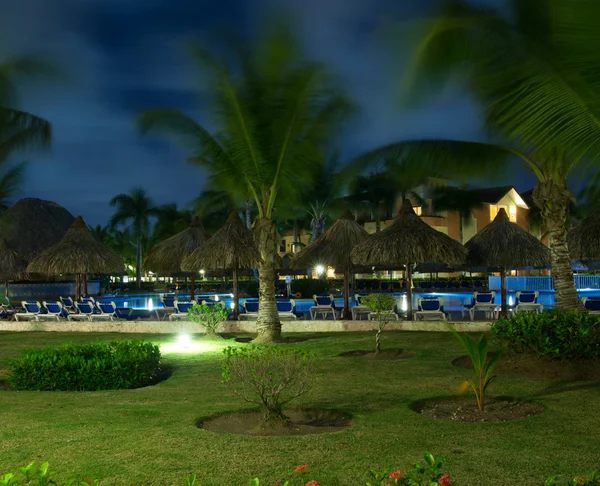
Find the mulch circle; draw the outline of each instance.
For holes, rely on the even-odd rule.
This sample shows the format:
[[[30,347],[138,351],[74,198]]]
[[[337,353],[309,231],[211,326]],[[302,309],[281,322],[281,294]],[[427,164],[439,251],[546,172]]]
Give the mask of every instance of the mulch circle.
[[[548,379],[564,381],[600,381],[600,359],[596,359],[569,361],[563,361],[546,358],[540,358],[536,355],[524,353],[516,353],[506,352],[502,357],[494,372],[500,375],[509,375],[543,379]],[[471,359],[466,355],[455,359],[451,362],[454,366],[465,369],[472,369]],[[489,360],[493,354],[490,353]]]
[[[295,337],[290,337],[286,338],[283,338],[278,342],[282,344],[293,343],[297,343],[304,342],[309,340],[309,338]],[[254,337],[237,337],[239,338],[235,338],[235,342],[242,343],[251,343],[254,339]]]
[[[256,411],[234,412],[198,420],[196,424],[198,428],[216,433],[224,433],[244,435],[267,436],[294,436],[338,432],[353,424],[351,415],[342,412],[313,409],[292,409],[284,411],[289,420],[287,424],[279,423],[265,425],[262,412]]]
[[[415,403],[412,407],[413,410],[428,418],[440,419],[461,422],[483,422],[496,423],[523,419],[543,413],[544,408],[538,404],[505,398],[487,399],[484,411],[479,411],[475,398],[457,397],[447,397],[445,398],[427,400]]]
[[[362,359],[379,361],[380,360],[386,361],[387,360],[400,360],[413,358],[418,355],[416,353],[397,348],[395,349],[385,349],[376,354],[374,351],[368,350],[353,350],[339,354],[340,357],[358,358]]]

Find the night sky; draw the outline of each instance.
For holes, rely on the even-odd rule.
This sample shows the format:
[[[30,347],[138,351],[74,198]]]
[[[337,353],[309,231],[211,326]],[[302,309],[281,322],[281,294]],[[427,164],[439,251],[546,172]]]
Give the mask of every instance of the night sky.
[[[138,185],[145,187],[157,204],[174,202],[184,206],[200,193],[205,183],[203,170],[185,163],[185,154],[175,143],[157,138],[142,138],[135,129],[135,117],[143,109],[158,106],[177,106],[205,122],[206,117],[196,99],[201,85],[182,48],[183,39],[194,35],[207,36],[210,31],[218,28],[239,29],[253,33],[262,25],[262,19],[276,8],[285,8],[297,21],[300,34],[309,53],[330,63],[361,110],[339,141],[339,149],[346,160],[362,151],[401,139],[436,137],[485,140],[477,107],[460,90],[449,90],[437,99],[417,109],[406,109],[397,102],[394,91],[406,60],[404,49],[399,49],[396,59],[383,49],[382,28],[392,19],[410,19],[423,13],[432,1],[422,0],[2,0],[0,20],[0,58],[22,53],[45,53],[59,63],[67,78],[40,85],[26,85],[22,91],[21,107],[50,120],[54,128],[53,148],[49,155],[29,154],[14,159],[30,161],[27,182],[17,197],[35,197],[56,201],[75,215],[81,214],[91,224],[106,224],[112,211],[108,203],[112,196]],[[524,190],[534,183],[521,169],[505,173],[495,184],[511,183]]]

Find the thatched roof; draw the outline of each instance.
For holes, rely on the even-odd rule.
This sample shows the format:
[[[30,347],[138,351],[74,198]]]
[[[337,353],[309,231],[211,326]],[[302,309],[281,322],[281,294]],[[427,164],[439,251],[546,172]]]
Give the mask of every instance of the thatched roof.
[[[182,270],[194,272],[203,269],[207,270],[212,269],[255,268],[260,260],[260,254],[257,249],[251,232],[243,223],[239,217],[238,213],[234,211],[230,215],[225,225],[221,228],[208,240],[182,261]]]
[[[509,218],[504,209],[500,209],[494,221],[488,225],[469,240],[465,245],[469,252],[467,261],[468,265],[493,267],[516,268],[531,266],[545,266],[550,265],[550,250],[536,238],[515,223],[510,222]]]
[[[569,252],[571,259],[578,260],[600,260],[600,207],[581,221],[582,222],[568,232],[568,238]]]
[[[372,234],[365,240],[353,249],[351,255],[353,263],[359,265],[396,265],[422,263],[445,263],[449,265],[458,265],[464,263],[466,256],[466,249],[458,242],[429,226],[416,215],[409,200],[404,200],[398,215],[390,226],[382,231]]]
[[[66,234],[59,243],[42,252],[31,261],[27,269],[29,273],[51,274],[122,273],[124,268],[124,263],[122,258],[105,245],[99,241],[91,234],[80,215],[75,220]]]
[[[355,246],[366,239],[369,236],[365,229],[356,222],[353,216],[349,211],[345,211],[341,217],[323,234],[314,242],[305,248],[294,257],[291,263],[291,269],[302,269],[311,268],[318,263],[333,266],[337,271],[352,267],[352,262],[350,257],[350,253]]]
[[[6,280],[22,278],[26,273],[27,262],[22,258],[13,250],[9,247],[4,239],[0,238],[0,280]]]
[[[54,202],[31,198],[20,200],[0,216],[0,233],[7,243],[9,247],[16,251],[22,258],[29,261],[42,251],[59,242],[66,233],[73,222],[74,218],[66,209]]]
[[[145,259],[143,267],[147,271],[152,271],[158,273],[167,273],[180,272],[183,260],[208,240],[209,236],[201,224],[199,219],[194,217],[191,222],[189,227],[183,231],[157,244],[150,252]]]

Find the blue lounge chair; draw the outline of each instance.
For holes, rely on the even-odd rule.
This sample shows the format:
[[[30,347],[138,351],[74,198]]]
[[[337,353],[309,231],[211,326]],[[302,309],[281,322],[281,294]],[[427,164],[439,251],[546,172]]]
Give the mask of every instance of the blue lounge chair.
[[[295,302],[292,298],[288,300],[277,300],[276,303],[277,308],[280,319],[297,319],[297,316],[295,314]]]
[[[336,316],[335,302],[332,294],[321,294],[319,295],[313,295],[313,298],[315,305],[311,306],[309,310],[311,320],[315,320],[318,315],[322,315],[325,319],[330,312],[335,320]]]
[[[60,301],[62,304],[63,309],[69,313],[74,313],[77,311],[76,310],[73,299],[70,297],[64,297],[60,296]]]
[[[392,284],[392,290],[395,292],[400,292],[402,289],[402,283],[398,281],[394,281]]]
[[[600,298],[588,297],[584,297],[582,300],[585,310],[591,314],[600,314]]]
[[[375,291],[375,292],[380,290],[380,282],[378,281],[372,281],[370,285],[370,287],[371,291]]]
[[[39,314],[37,319],[53,319],[60,320],[60,318],[69,316],[68,314],[63,308],[62,303],[57,301],[55,302],[51,302],[43,301],[42,304],[46,311],[44,314]]]
[[[101,319],[111,320],[111,321],[118,317],[116,304],[113,302],[96,302],[96,306],[98,313],[90,315],[90,320],[103,320]]]
[[[14,319],[14,316],[16,312],[17,311],[13,309],[8,307],[4,304],[0,302],[0,318],[6,318],[10,320]]]
[[[197,302],[188,300],[186,301],[181,301],[177,300],[174,302],[175,306],[175,313],[169,314],[169,320],[184,320],[188,318],[188,310]]]
[[[463,305],[462,310],[463,318],[465,311],[469,310],[470,320],[474,320],[474,315],[476,311],[480,311],[484,313],[487,318],[497,318],[500,305],[494,303],[495,293],[493,290],[488,292],[474,292],[471,302]]]
[[[244,313],[240,313],[239,316],[240,319],[244,318],[245,319],[258,319],[259,304],[259,300],[244,300],[241,302]]]
[[[362,298],[368,294],[354,294],[354,305],[351,309],[352,317],[353,320],[358,320],[356,319],[363,315],[366,315],[368,320],[368,315],[370,312],[367,306],[362,304]]]
[[[381,286],[380,287],[382,292],[388,292],[389,288],[389,283],[387,282],[381,282]]]
[[[359,291],[364,291],[366,287],[364,281],[359,281],[356,286],[356,290]]]
[[[516,301],[517,303],[515,309],[516,312],[533,312],[540,313],[543,309],[543,303],[538,303],[539,292],[535,291],[520,291],[516,293]]]
[[[164,320],[168,316],[175,313],[175,302],[177,298],[175,294],[166,294],[159,296],[163,306],[162,308],[158,307],[155,309],[155,313],[158,320]]]
[[[446,320],[446,316],[443,310],[443,298],[418,298],[418,309],[414,315],[415,320]]]
[[[15,313],[15,320],[17,321],[25,319],[38,320],[38,317],[41,312],[41,306],[39,302],[35,301],[27,302],[29,301],[22,301],[22,307],[23,311]]]
[[[75,306],[78,312],[77,314],[69,314],[68,319],[71,320],[91,320],[91,316],[94,314],[94,306],[91,302],[87,301],[88,302],[75,302]]]
[[[419,284],[420,289],[425,290],[430,290],[432,286],[432,283],[427,281],[420,281]]]

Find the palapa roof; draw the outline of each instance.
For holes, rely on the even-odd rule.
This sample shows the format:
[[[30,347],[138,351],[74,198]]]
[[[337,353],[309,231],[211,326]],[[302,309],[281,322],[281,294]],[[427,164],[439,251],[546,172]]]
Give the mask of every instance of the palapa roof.
[[[145,259],[143,269],[159,273],[172,273],[181,271],[181,265],[184,259],[208,240],[209,236],[201,224],[198,218],[194,216],[188,228],[165,240],[157,244],[150,252]]]
[[[59,242],[65,235],[75,218],[63,207],[53,202],[32,198],[26,198],[20,200],[0,216],[0,233],[10,248],[17,252],[24,260],[29,261],[42,251]]]
[[[515,223],[510,222],[509,218],[504,209],[500,209],[494,221],[489,224],[470,239],[465,245],[469,252],[467,264],[473,266],[516,268],[531,266],[550,266],[550,250],[535,237]]]
[[[208,270],[212,269],[255,268],[260,260],[260,254],[256,247],[252,233],[243,223],[239,217],[238,213],[234,211],[230,215],[224,226],[214,233],[212,237],[182,261],[182,270],[193,272],[203,269]]]
[[[14,250],[9,247],[4,239],[0,237],[0,279],[5,280],[22,278],[26,273],[27,262],[17,254]]]
[[[123,259],[104,244],[99,242],[91,233],[80,215],[75,220],[65,235],[59,243],[42,252],[30,262],[26,270],[30,273],[51,274],[74,274],[97,273],[107,274],[123,272],[124,264]]]
[[[452,266],[464,263],[466,256],[466,249],[458,242],[431,227],[424,222],[415,213],[409,200],[404,200],[398,215],[389,227],[379,232],[372,234],[365,240],[353,249],[351,255],[353,263],[357,265],[396,265],[422,263],[445,263]]]
[[[291,269],[303,269],[310,268],[319,263],[331,266],[339,270],[341,270],[352,267],[352,262],[350,257],[350,253],[357,244],[363,241],[369,236],[365,229],[355,221],[353,216],[350,212],[346,210],[341,217],[316,240],[300,252],[291,260]]]
[[[568,236],[568,240],[569,252],[571,259],[580,260],[600,260],[600,207],[582,220],[578,225],[569,231]]]

